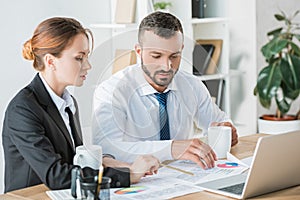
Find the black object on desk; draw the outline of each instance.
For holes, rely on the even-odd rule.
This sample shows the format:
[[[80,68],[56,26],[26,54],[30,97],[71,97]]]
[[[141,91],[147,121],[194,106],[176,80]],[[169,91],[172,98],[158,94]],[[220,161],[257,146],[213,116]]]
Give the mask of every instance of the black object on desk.
[[[76,166],[76,167],[72,169],[71,176],[71,193],[74,198],[77,198],[77,179],[79,180],[80,186],[81,195],[81,199],[105,200],[109,200],[110,198],[110,186],[111,178],[107,177],[102,177],[101,186],[99,191],[98,186],[98,174],[99,170],[95,170],[89,167],[79,168],[81,167]]]

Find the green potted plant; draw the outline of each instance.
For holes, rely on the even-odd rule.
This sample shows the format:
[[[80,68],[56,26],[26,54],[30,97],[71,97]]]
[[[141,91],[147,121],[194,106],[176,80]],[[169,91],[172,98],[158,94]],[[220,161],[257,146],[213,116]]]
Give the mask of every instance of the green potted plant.
[[[284,25],[267,33],[269,40],[261,49],[261,51],[266,60],[267,64],[259,73],[256,86],[253,94],[258,96],[260,104],[264,107],[269,109],[271,105],[272,100],[275,100],[277,108],[275,115],[263,115],[260,119],[277,120],[293,120],[300,119],[300,108],[296,115],[289,115],[287,114],[290,109],[292,103],[299,97],[300,91],[300,47],[299,49],[300,36],[299,32],[300,28],[300,22],[296,23],[292,20],[300,13],[299,9],[290,17],[286,15],[282,10],[280,14],[275,14],[275,18],[280,22],[284,22]]]
[[[173,3],[164,1],[160,1],[158,2],[157,2],[153,4],[154,8],[156,11],[159,10],[166,10],[173,5],[171,4]]]

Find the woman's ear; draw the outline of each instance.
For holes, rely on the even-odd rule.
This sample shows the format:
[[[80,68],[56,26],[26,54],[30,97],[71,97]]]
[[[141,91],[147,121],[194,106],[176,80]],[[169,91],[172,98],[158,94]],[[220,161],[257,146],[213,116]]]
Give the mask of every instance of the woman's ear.
[[[55,62],[56,58],[52,55],[50,54],[46,54],[44,57],[44,63],[46,68],[51,68],[49,69],[54,70],[56,69],[55,66]]]

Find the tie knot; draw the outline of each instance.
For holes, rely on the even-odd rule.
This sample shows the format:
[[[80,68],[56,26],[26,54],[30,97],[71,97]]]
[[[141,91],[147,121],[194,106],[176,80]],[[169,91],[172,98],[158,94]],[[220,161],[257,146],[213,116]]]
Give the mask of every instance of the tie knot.
[[[66,111],[69,115],[72,114],[73,114],[70,108],[68,107],[65,108],[65,113]]]
[[[166,104],[167,98],[169,91],[165,93],[155,93],[156,98],[159,102],[161,104],[165,106]]]

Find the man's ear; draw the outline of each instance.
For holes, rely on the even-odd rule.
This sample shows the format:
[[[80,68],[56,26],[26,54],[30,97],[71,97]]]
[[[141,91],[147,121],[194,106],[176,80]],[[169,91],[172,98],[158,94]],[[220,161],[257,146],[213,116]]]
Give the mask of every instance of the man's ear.
[[[45,55],[44,58],[44,63],[46,68],[50,68],[51,70],[55,70],[55,62],[56,58],[51,54],[50,55],[49,53]]]
[[[141,44],[136,44],[135,47],[135,51],[139,58],[141,58],[142,48],[140,45]]]

